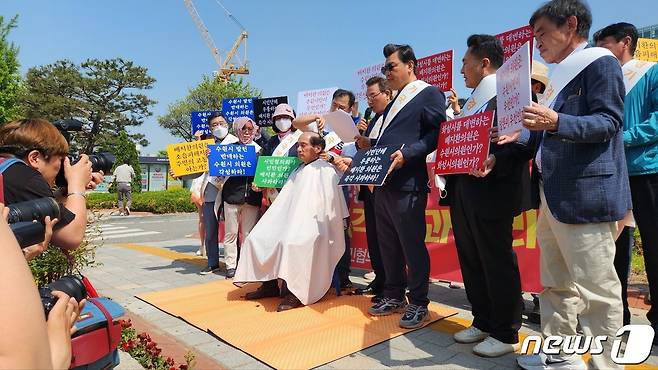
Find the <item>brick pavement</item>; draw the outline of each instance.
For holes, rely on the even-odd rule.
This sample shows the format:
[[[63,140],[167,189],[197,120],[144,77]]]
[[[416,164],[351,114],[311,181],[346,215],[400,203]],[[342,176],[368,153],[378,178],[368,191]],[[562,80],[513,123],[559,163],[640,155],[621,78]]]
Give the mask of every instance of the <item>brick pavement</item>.
[[[111,297],[120,303],[133,315],[137,315],[158,330],[175,337],[175,341],[185,346],[182,353],[188,349],[204,355],[203,368],[259,369],[269,367],[265,364],[213,336],[161,311],[146,303],[135,298],[136,294],[202,283],[225,278],[217,273],[201,277],[197,272],[206,264],[202,258],[193,256],[198,247],[198,239],[180,239],[164,242],[148,243],[146,249],[121,247],[122,244],[110,244],[100,247],[97,252],[97,261],[103,264],[85,272],[101,294]],[[455,308],[460,312],[454,317],[363,350],[321,366],[322,369],[354,369],[411,368],[453,369],[466,368],[491,369],[514,368],[516,354],[511,354],[495,359],[482,358],[472,353],[472,345],[457,344],[452,338],[452,333],[468,325],[472,319],[463,289],[449,289],[445,283],[433,283],[430,287],[430,300]],[[642,310],[633,309],[633,323],[640,324],[647,323]],[[521,334],[536,334],[538,326],[524,322]],[[355,273],[351,279],[358,284],[367,282]],[[646,364],[658,364],[658,356],[652,355]]]

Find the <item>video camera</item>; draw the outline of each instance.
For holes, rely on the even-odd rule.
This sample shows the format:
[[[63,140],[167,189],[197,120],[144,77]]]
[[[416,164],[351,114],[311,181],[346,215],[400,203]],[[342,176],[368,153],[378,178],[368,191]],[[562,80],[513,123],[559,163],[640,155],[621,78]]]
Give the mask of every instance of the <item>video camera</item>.
[[[49,215],[51,219],[60,217],[60,210],[59,205],[53,197],[45,197],[39,199],[16,203],[6,206],[9,210],[8,223],[21,248],[23,248],[43,242],[45,233],[45,217]]]
[[[102,171],[106,174],[110,173],[115,161],[115,157],[113,154],[106,152],[101,152],[103,153],[87,154],[92,164],[92,172],[97,172]],[[70,145],[71,140],[71,132],[77,132],[82,131],[83,122],[72,118],[70,119],[64,119],[53,122],[53,124],[65,138]],[[64,168],[63,164],[55,180],[56,186],[63,187],[67,185],[67,181],[64,175]],[[71,165],[75,164],[79,160],[79,156],[75,153],[71,153],[68,155]]]

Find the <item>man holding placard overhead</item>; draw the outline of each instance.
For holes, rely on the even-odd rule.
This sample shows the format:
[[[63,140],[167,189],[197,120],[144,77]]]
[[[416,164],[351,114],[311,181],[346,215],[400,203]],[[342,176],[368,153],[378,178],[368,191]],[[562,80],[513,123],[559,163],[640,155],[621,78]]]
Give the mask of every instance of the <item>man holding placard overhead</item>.
[[[376,145],[405,145],[392,154],[391,174],[384,185],[375,189],[376,226],[386,277],[382,299],[369,309],[370,314],[376,316],[388,315],[397,312],[404,312],[399,323],[403,328],[415,328],[421,326],[428,318],[428,297],[430,262],[424,239],[426,234],[425,210],[429,191],[425,157],[436,149],[440,124],[446,120],[445,95],[438,89],[416,78],[417,59],[410,45],[387,44],[383,51],[386,60],[382,71],[388,80],[390,89],[400,91],[383,113],[383,123],[376,140]],[[405,291],[408,284],[410,304],[406,305]]]
[[[615,55],[622,65],[626,93],[624,109],[624,123],[623,136],[632,198],[634,207],[633,211],[640,233],[645,264],[651,297],[658,297],[658,163],[656,159],[658,155],[658,64],[634,59],[638,38],[638,32],[634,25],[627,23],[617,23],[608,26],[595,33],[593,38],[597,45],[609,49]],[[624,324],[630,324],[631,315],[628,306],[626,291],[633,240],[633,229],[626,227],[618,238],[615,263],[622,286],[622,298],[624,305]],[[646,316],[654,328],[658,330],[658,306],[653,304]]]
[[[528,161],[532,158],[535,150],[519,142],[500,145],[490,143],[489,156],[480,168],[472,169],[469,174],[447,175],[446,196],[440,204],[449,205],[455,241],[466,291],[474,318],[472,326],[454,334],[455,341],[462,343],[473,343],[482,341],[472,349],[477,354],[489,357],[496,357],[517,350],[519,346],[518,331],[521,326],[521,285],[517,259],[512,247],[512,226],[514,217],[521,213],[523,194],[530,191],[522,185],[530,183],[521,179],[529,179]],[[460,117],[496,109],[496,71],[502,66],[504,56],[502,44],[494,35],[471,35],[467,41],[467,49],[461,70],[467,87],[474,89],[461,112]],[[494,117],[494,127],[498,123]],[[527,74],[528,87],[530,78]]]
[[[556,335],[566,338],[578,335],[577,326],[579,321],[585,335],[614,337],[622,325],[621,286],[613,264],[618,220],[622,220],[632,207],[625,156],[622,126],[624,111],[624,83],[620,63],[609,50],[596,47],[588,48],[587,40],[592,20],[591,12],[581,0],[553,0],[543,5],[531,16],[529,23],[533,28],[537,48],[545,61],[555,66],[540,104],[534,103],[524,108],[523,123],[526,128],[541,132],[542,137],[534,162],[533,185],[541,200],[537,229],[537,235],[541,249],[540,265],[543,290],[540,296],[541,329],[543,336]],[[518,357],[517,362],[522,368],[533,369],[562,367],[581,368],[586,366],[580,356],[559,350],[558,354]],[[603,354],[592,355],[591,365],[596,368],[619,368],[611,359],[612,340],[603,341]]]

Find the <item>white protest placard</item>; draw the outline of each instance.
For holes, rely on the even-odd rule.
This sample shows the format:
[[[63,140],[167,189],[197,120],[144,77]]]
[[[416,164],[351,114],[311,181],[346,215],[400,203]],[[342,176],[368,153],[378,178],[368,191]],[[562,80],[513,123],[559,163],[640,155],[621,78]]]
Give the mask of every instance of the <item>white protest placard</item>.
[[[366,101],[366,93],[367,87],[366,82],[371,78],[377,76],[382,77],[386,77],[381,73],[381,69],[384,65],[383,62],[374,64],[358,69],[355,73],[355,79],[356,83],[354,92],[356,97],[357,101]]]
[[[333,112],[328,113],[323,116],[329,128],[337,134],[343,142],[354,142],[354,137],[359,135],[358,130],[350,114],[347,113],[339,109]]]
[[[511,56],[505,62],[497,71],[496,76],[497,102],[497,123],[500,135],[504,135],[512,133],[519,130],[523,127],[522,122],[523,107],[531,104],[531,89],[530,78],[531,74],[530,59],[530,47],[528,42],[527,42]]]
[[[339,88],[335,87],[303,91],[298,92],[296,115],[298,116],[318,114],[319,115],[323,115],[329,111],[332,100],[332,94]]]

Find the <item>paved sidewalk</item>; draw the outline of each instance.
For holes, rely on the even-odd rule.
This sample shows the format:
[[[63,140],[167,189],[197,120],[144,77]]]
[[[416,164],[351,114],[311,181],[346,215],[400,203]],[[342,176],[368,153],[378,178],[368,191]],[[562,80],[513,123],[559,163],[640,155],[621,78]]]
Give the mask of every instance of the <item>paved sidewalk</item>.
[[[116,300],[132,313],[139,316],[160,330],[173,336],[193,351],[202,353],[216,362],[217,368],[258,369],[270,368],[249,355],[206,333],[135,298],[136,294],[197,284],[225,278],[217,273],[201,277],[198,272],[205,264],[205,260],[194,255],[199,243],[196,239],[181,239],[164,242],[139,244],[152,248],[130,248],[120,244],[109,244],[98,248],[96,259],[103,265],[85,271],[99,292]],[[430,285],[430,300],[459,310],[457,315],[424,328],[363,350],[320,367],[324,369],[360,369],[405,368],[459,369],[464,368],[487,369],[504,369],[515,368],[515,355],[511,354],[495,359],[482,358],[472,353],[472,345],[457,344],[452,338],[452,333],[470,324],[469,305],[463,289],[450,289],[444,282]],[[647,323],[642,310],[633,309],[633,324]],[[538,326],[524,323],[522,334],[536,334]],[[646,364],[658,365],[658,356],[652,355]],[[359,276],[351,276],[354,283],[367,283]],[[529,295],[526,304],[531,304]]]

